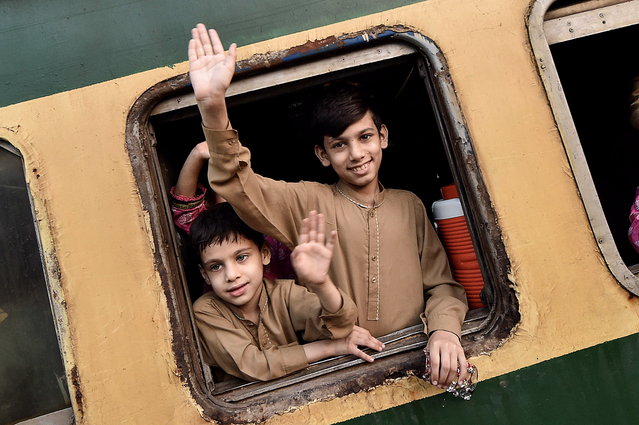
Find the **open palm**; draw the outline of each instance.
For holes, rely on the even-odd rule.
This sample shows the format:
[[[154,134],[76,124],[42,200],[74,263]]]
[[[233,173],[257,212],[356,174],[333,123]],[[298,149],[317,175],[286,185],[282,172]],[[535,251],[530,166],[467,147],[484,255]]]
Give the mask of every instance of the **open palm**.
[[[325,244],[324,222],[324,218],[322,214],[318,214],[314,211],[311,211],[308,217],[303,220],[302,227],[299,239],[299,244],[296,246],[291,255],[292,264],[300,281],[305,284],[313,284],[318,285],[326,282],[328,272],[337,235],[336,232],[332,232]]]
[[[235,70],[236,54],[236,46],[234,42],[230,47],[228,54],[225,54],[223,46],[217,32],[213,29],[207,30],[203,24],[198,24],[192,31],[192,37],[188,45],[189,73],[197,102],[213,101],[221,96],[223,98],[231,82]]]

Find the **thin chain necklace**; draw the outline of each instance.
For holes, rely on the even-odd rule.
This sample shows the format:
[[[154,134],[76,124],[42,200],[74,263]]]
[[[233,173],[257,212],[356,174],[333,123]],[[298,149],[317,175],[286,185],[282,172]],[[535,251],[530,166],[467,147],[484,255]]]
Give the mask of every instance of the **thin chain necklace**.
[[[371,206],[356,201],[344,193],[340,187],[338,183],[335,186],[340,195],[341,195],[352,203],[360,207],[360,208],[369,209],[375,209],[381,206],[384,202],[384,200],[383,200],[378,204]]]

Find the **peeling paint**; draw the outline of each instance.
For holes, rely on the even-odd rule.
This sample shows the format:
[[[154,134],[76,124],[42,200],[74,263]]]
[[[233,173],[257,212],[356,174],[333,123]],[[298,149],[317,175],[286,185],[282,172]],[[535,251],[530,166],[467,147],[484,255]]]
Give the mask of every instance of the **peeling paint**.
[[[83,394],[78,371],[75,365],[70,372],[71,389],[74,397],[74,410],[76,421],[81,423],[84,415],[84,405]]]

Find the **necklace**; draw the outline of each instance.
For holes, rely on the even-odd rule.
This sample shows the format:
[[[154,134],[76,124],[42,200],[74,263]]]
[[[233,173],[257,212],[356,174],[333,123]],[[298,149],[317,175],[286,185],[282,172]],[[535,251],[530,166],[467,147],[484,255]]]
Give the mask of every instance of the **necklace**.
[[[339,184],[334,185],[341,196],[342,196],[349,201],[354,204],[361,208],[368,209],[375,209],[381,206],[384,202],[384,200],[378,204],[371,206],[356,201],[344,193],[339,186]]]

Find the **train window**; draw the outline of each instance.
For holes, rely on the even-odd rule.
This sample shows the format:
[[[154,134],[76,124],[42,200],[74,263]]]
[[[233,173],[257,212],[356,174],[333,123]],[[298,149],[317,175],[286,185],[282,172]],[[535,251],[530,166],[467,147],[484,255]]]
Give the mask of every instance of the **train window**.
[[[0,315],[0,391],[0,423],[29,423],[30,418],[46,419],[46,423],[57,424],[69,424],[72,420],[71,404],[66,384],[66,376],[57,339],[38,239],[25,178],[22,159],[18,151],[5,140],[0,139],[0,199],[4,199],[0,204]]]
[[[639,182],[633,160],[639,155],[639,123],[636,116],[631,119],[631,104],[639,92],[639,59],[632,52],[631,40],[636,40],[639,35],[639,1],[609,1],[555,2],[544,16],[544,2],[538,2],[532,15],[529,28],[541,75],[547,90],[557,123],[595,238],[610,269],[620,283],[635,295],[639,295],[639,256],[628,241],[629,213]]]
[[[231,121],[252,153],[252,166],[259,174],[288,181],[310,180],[333,183],[333,176],[320,165],[305,140],[310,101],[326,82],[343,78],[375,88],[376,93],[389,108],[382,113],[392,135],[392,143],[386,152],[380,177],[385,186],[411,190],[420,196],[426,206],[441,198],[441,187],[455,182],[464,209],[485,284],[482,306],[477,290],[477,305],[469,312],[463,327],[463,346],[470,355],[492,350],[507,336],[518,319],[518,307],[514,293],[506,277],[509,266],[490,204],[447,70],[441,54],[432,41],[419,34],[376,29],[373,33],[319,43],[241,62],[227,99]],[[204,140],[199,117],[187,76],[183,75],[149,89],[135,104],[129,116],[127,140],[142,199],[152,221],[157,253],[156,263],[166,278],[166,292],[174,306],[178,340],[176,350],[195,396],[201,403],[207,415],[222,421],[258,421],[309,402],[369,389],[390,379],[423,373],[424,359],[421,350],[427,342],[419,326],[402,329],[384,337],[386,348],[371,365],[349,356],[321,361],[300,372],[268,382],[216,381],[195,348],[197,340],[190,315],[191,304],[203,291],[193,256],[184,247],[182,234],[175,231],[167,204],[167,191],[174,184],[185,157],[195,144]],[[277,130],[278,144],[287,147],[274,154],[270,144],[263,142],[264,129]],[[245,409],[259,403],[260,409]],[[203,169],[202,182],[207,182]]]

